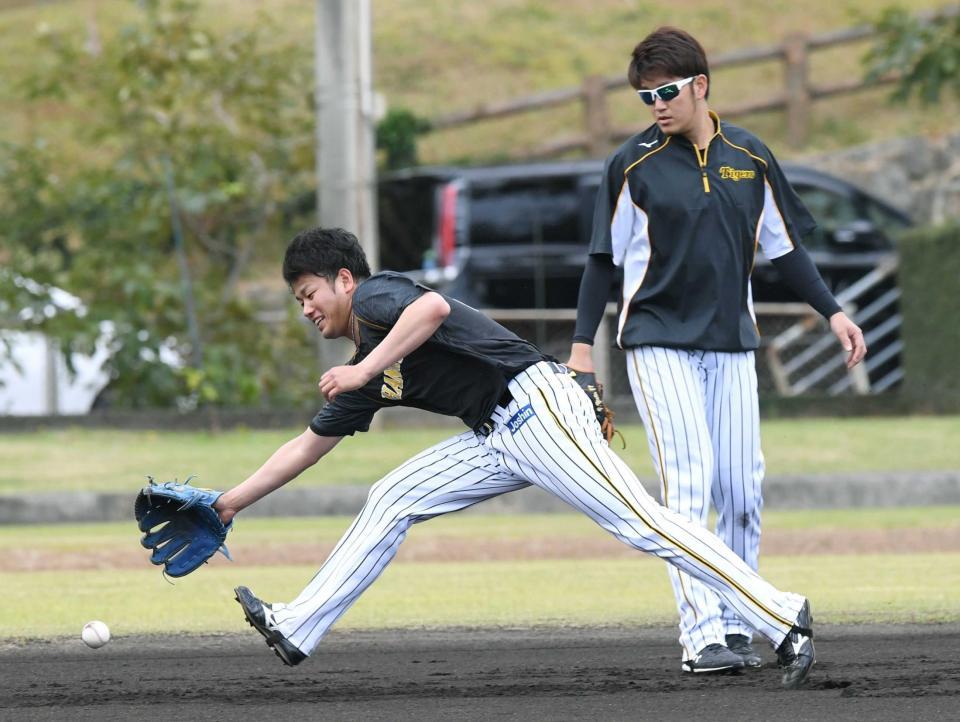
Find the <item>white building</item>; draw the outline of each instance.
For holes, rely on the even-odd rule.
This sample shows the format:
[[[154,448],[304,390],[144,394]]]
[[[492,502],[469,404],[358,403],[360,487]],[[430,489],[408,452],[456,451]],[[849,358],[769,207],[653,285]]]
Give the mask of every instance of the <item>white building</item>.
[[[12,352],[12,360],[0,361],[0,415],[24,416],[33,415],[68,415],[88,413],[99,391],[105,386],[109,379],[102,367],[108,356],[106,348],[99,348],[93,357],[73,354],[72,361],[76,374],[71,375],[55,341],[37,332],[14,332],[0,331],[0,343],[8,344]]]
[[[76,374],[70,373],[66,363],[55,342],[39,332],[8,331],[0,329],[0,345],[6,346],[10,353],[0,353],[0,415],[24,416],[36,415],[84,414],[89,412],[96,396],[110,378],[101,368],[108,357],[107,343],[99,343],[93,356],[73,354],[71,360]],[[60,289],[44,289],[29,279],[15,277],[12,282],[28,290],[49,292],[51,301],[43,307],[42,313],[49,318],[63,311],[82,315],[86,311],[79,299]],[[38,312],[33,308],[20,310],[20,319],[29,320]],[[107,328],[102,338],[109,338]]]

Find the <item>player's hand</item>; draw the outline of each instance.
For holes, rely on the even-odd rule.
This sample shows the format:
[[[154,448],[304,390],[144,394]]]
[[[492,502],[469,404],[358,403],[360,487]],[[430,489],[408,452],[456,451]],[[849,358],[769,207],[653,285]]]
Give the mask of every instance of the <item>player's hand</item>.
[[[225,499],[226,495],[222,496],[214,503],[213,508],[218,514],[223,524],[227,525],[231,522],[238,512],[239,511],[228,505]]]
[[[594,373],[595,369],[592,357],[592,346],[584,343],[576,342],[572,344],[570,356],[564,365],[571,369],[587,373]]]
[[[856,365],[865,357],[867,350],[862,330],[842,312],[838,312],[830,317],[829,321],[832,332],[839,340],[844,350],[848,354],[846,362],[847,369],[852,368]]]
[[[351,365],[332,367],[323,374],[318,385],[321,392],[327,401],[333,401],[338,394],[358,389],[364,385],[370,378],[361,366]]]

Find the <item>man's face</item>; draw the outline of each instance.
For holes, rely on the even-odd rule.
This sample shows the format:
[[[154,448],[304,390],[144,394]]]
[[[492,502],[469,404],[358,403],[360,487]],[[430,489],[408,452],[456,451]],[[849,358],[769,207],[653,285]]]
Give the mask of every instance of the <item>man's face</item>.
[[[348,271],[343,268],[333,282],[323,277],[313,274],[302,274],[291,285],[292,293],[303,309],[303,315],[316,326],[324,338],[330,339],[350,336],[351,331],[350,326],[352,302],[353,277]]]
[[[653,105],[649,106],[655,122],[666,135],[683,135],[693,130],[700,102],[704,99],[707,85],[706,76],[700,75],[681,87],[678,94],[673,99],[666,101],[659,97],[655,99]],[[672,83],[681,83],[686,78],[656,75],[645,79],[640,90],[653,90]]]

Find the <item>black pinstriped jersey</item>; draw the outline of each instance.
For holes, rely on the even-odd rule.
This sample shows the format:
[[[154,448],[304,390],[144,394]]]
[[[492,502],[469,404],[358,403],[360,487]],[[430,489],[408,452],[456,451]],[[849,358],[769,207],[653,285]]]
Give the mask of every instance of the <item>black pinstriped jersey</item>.
[[[769,149],[751,133],[722,121],[711,111],[717,130],[705,149],[699,149],[682,136],[667,136],[654,124],[625,143],[607,159],[595,211],[590,254],[609,254],[624,273],[616,342],[622,348],[647,345],[720,351],[752,350],[759,345],[749,281],[758,247],[772,260],[791,251],[816,224],[790,186]]]
[[[504,393],[508,380],[524,369],[543,360],[553,360],[537,348],[478,311],[444,295],[451,312],[434,334],[422,345],[359,389],[341,394],[324,406],[311,422],[310,428],[320,436],[343,436],[367,430],[375,411],[388,406],[408,406],[460,418],[468,427],[476,429],[489,417]],[[358,286],[353,295],[353,311],[359,323],[359,346],[350,364],[359,363],[383,340],[407,306],[431,289],[414,283],[403,275],[388,271],[373,275]]]

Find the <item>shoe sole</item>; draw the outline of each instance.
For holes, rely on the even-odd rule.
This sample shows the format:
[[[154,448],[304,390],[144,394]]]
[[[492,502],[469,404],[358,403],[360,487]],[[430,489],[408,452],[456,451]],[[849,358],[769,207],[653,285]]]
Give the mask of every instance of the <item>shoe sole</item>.
[[[733,674],[738,673],[744,669],[744,666],[737,666],[737,665],[718,667],[704,668],[689,668],[685,665],[681,665],[681,671],[688,674]]]
[[[290,667],[294,667],[297,663],[291,661],[280,647],[276,644],[278,640],[274,637],[275,633],[256,621],[241,599],[239,594],[235,591],[235,599],[240,605],[243,611],[248,624],[261,634],[269,648],[271,648],[284,664]]]

